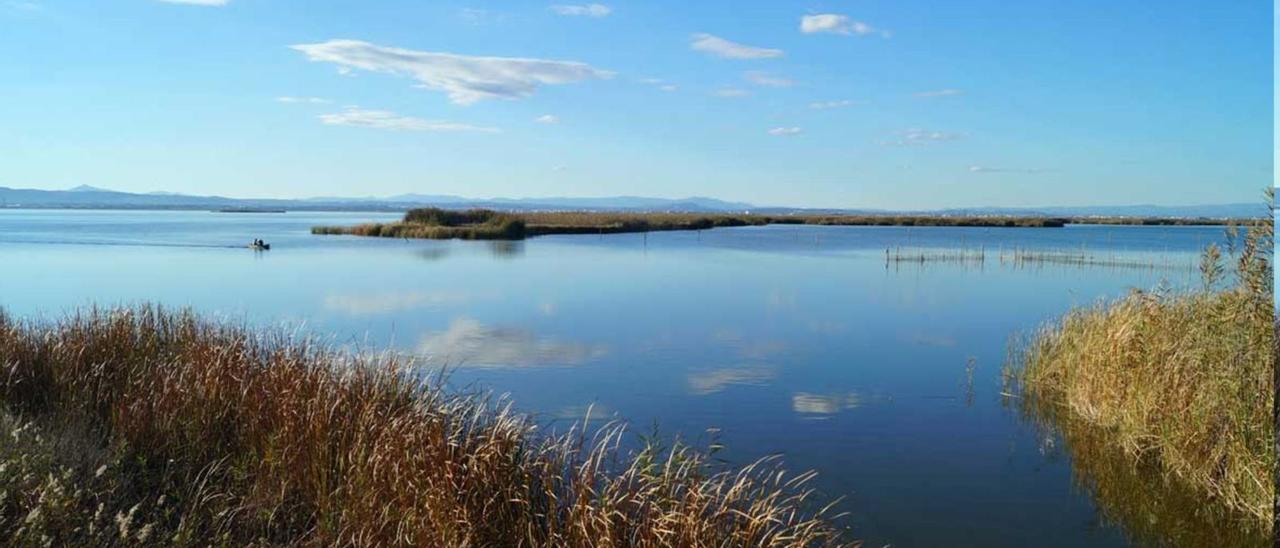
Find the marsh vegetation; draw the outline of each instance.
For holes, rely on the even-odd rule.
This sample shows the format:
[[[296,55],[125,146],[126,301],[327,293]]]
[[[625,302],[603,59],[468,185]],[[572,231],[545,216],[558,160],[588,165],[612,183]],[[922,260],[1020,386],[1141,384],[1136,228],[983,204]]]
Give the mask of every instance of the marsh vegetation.
[[[1225,254],[1214,245],[1205,250],[1200,267],[1204,285],[1197,291],[1136,291],[1118,301],[1077,309],[1042,328],[1019,349],[1006,373],[1023,412],[1069,432],[1067,444],[1074,447],[1074,439],[1088,439],[1074,451],[1091,451],[1102,438],[1112,450],[1125,455],[1133,469],[1155,468],[1167,479],[1194,493],[1205,507],[1199,513],[1214,512],[1247,532],[1269,538],[1273,528],[1276,466],[1274,408],[1275,328],[1272,253],[1274,224],[1262,221],[1232,234]]]
[[[278,333],[263,334],[152,306],[113,310],[87,310],[53,323],[22,322],[0,314],[0,543],[8,545],[109,545],[602,546],[810,546],[848,543],[806,486],[814,474],[786,475],[773,458],[730,469],[687,445],[633,442],[619,423],[552,436],[499,400],[447,391],[437,382],[421,382],[395,355],[349,355]]]
[[[682,230],[702,230],[720,227],[759,226],[777,224],[841,226],[968,227],[1005,228],[1059,228],[1071,223],[1094,224],[1166,226],[1173,225],[1209,225],[1228,224],[1228,220],[1210,219],[1096,217],[1068,218],[1018,216],[789,214],[777,215],[744,213],[612,212],[584,211],[504,212],[486,209],[454,210],[436,208],[421,208],[408,211],[401,221],[388,223],[369,223],[350,226],[314,226],[312,234],[432,239],[498,239],[511,240],[550,234],[606,234]]]
[[[843,226],[944,226],[967,227],[1062,227],[1066,221],[1062,219],[1029,217],[896,216],[806,215],[705,214],[683,213],[545,212],[501,212],[481,209],[458,211],[435,208],[409,210],[401,221],[390,223],[369,223],[351,226],[318,226],[312,228],[312,233],[322,235],[341,234],[363,236],[438,239],[516,239],[549,234],[605,234],[684,230],[702,230],[720,227],[758,226],[774,224],[793,224]]]

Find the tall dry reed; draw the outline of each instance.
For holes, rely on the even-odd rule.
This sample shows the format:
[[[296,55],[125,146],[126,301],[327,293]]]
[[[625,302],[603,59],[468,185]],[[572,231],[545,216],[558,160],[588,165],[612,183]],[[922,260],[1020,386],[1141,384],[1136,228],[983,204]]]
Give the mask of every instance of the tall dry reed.
[[[395,356],[348,355],[279,334],[260,334],[235,326],[205,321],[192,314],[145,306],[126,309],[82,311],[55,323],[23,322],[0,314],[0,428],[0,544],[155,545],[558,546],[809,546],[845,544],[827,509],[816,507],[808,484],[813,474],[786,475],[772,458],[738,469],[719,468],[689,446],[625,448],[622,424],[561,435],[543,434],[532,421],[485,397],[453,393],[436,382],[422,382]]]
[[[1195,292],[1137,291],[1118,301],[1075,310],[1038,331],[1011,362],[1007,377],[1021,388],[1024,408],[1039,416],[1084,422],[1106,433],[1113,447],[1140,462],[1156,463],[1167,476],[1195,489],[1208,506],[1247,517],[1253,527],[1272,531],[1275,490],[1275,309],[1272,262],[1274,227],[1270,220],[1247,227],[1243,234],[1233,229],[1227,256],[1233,268],[1223,268],[1223,256],[1216,247],[1207,249],[1201,267],[1205,287]],[[1224,279],[1228,269],[1235,278]]]

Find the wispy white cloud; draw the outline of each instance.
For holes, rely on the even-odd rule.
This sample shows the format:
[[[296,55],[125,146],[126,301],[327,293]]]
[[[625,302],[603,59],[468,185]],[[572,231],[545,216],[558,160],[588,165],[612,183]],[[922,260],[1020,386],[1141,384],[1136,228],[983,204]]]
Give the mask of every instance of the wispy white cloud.
[[[229,0],[157,0],[164,3],[177,4],[201,6],[214,7],[219,7],[226,6],[229,2]]]
[[[43,11],[45,6],[39,2],[32,0],[8,0],[0,4],[0,8],[8,9],[21,12],[31,12],[31,13]]]
[[[819,110],[842,108],[864,104],[866,102],[851,100],[833,100],[829,101],[813,102],[809,104],[809,108]]]
[[[556,124],[560,123],[560,119],[556,116],[551,114],[545,114],[538,117],[533,121],[540,123],[545,124]]]
[[[480,127],[462,123],[442,121],[433,121],[415,117],[399,115],[391,111],[362,109],[358,107],[349,107],[341,113],[322,114],[318,117],[325,125],[341,125],[400,131],[463,132],[499,132],[497,128]]]
[[[418,81],[420,87],[445,92],[454,104],[468,105],[484,99],[516,99],[531,96],[540,85],[568,84],[595,78],[609,78],[614,74],[580,62],[521,58],[471,56],[438,52],[430,52],[381,46],[357,40],[331,40],[323,43],[293,45],[289,47],[305,54],[312,61],[333,63],[346,70],[359,70],[408,76]]]
[[[795,84],[794,80],[772,76],[765,72],[761,71],[749,71],[744,74],[744,78],[751,83],[762,86],[773,87],[789,87]]]
[[[733,98],[743,97],[751,95],[750,91],[738,88],[733,88],[723,88],[713,91],[712,94],[718,97]]]
[[[662,79],[658,78],[644,78],[637,81],[643,84],[655,86],[658,89],[665,92],[673,92],[679,89],[677,85],[669,83]]]
[[[776,127],[768,130],[767,134],[775,136],[794,136],[802,133],[802,129],[798,127]]]
[[[608,16],[613,11],[608,6],[596,3],[581,5],[553,5],[548,8],[559,15],[570,16],[581,16],[599,18]]]
[[[921,98],[930,98],[954,96],[962,95],[965,91],[958,89],[942,89],[938,90],[934,90],[914,93],[914,96]]]
[[[735,59],[755,59],[778,58],[784,56],[784,52],[779,49],[756,47],[733,42],[707,33],[697,33],[692,36],[691,49],[724,58]]]
[[[892,35],[887,31],[876,28],[866,23],[854,20],[845,15],[837,14],[816,14],[801,16],[800,31],[807,34],[822,33],[829,33],[845,35],[854,35],[863,36],[877,34],[887,39]]]
[[[972,165],[967,170],[972,173],[1004,173],[1027,174],[1037,174],[1054,172],[1054,169],[1036,168],[1009,168]]]
[[[295,103],[316,104],[329,104],[333,102],[325,98],[313,97],[279,96],[275,99],[277,102],[295,104]]]
[[[886,146],[919,146],[959,140],[965,137],[964,133],[930,130],[914,128],[895,132],[896,138],[894,139],[880,141],[880,144]]]

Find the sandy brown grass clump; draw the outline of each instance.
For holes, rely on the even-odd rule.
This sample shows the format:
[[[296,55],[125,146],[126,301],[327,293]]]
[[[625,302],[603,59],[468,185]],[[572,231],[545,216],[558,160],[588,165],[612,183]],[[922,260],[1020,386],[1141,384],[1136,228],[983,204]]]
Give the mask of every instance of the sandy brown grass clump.
[[[527,419],[481,397],[455,394],[434,383],[421,383],[393,356],[352,356],[279,335],[265,335],[150,306],[107,311],[88,310],[53,324],[22,322],[0,315],[0,484],[0,545],[107,545],[614,546],[813,546],[843,543],[823,508],[814,507],[807,485],[813,474],[787,475],[770,459],[737,470],[714,467],[703,454],[679,443],[665,450],[646,444],[627,451],[622,426],[608,426],[593,434],[544,435]]]
[[[1106,433],[1111,445],[1141,462],[1156,463],[1165,475],[1197,491],[1207,505],[1248,517],[1252,527],[1272,530],[1276,466],[1274,408],[1275,323],[1271,260],[1273,229],[1270,222],[1254,225],[1228,255],[1234,258],[1234,280],[1225,280],[1218,249],[1207,249],[1201,268],[1205,281],[1203,290],[1192,292],[1136,292],[1115,302],[1075,310],[1039,331],[1011,364],[1010,378],[1021,385],[1026,408],[1040,416],[1056,417],[1059,422],[1083,422]]]

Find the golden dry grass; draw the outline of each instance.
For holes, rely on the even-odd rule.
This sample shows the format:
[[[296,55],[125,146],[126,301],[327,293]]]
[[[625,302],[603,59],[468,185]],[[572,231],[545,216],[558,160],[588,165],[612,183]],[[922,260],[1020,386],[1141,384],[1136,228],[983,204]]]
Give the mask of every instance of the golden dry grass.
[[[1136,292],[1118,301],[1075,310],[1040,330],[1010,363],[1009,379],[1020,385],[1025,410],[1039,416],[1085,423],[1106,433],[1111,445],[1137,462],[1155,463],[1166,475],[1196,491],[1207,505],[1248,518],[1251,527],[1272,531],[1275,490],[1275,326],[1272,261],[1273,228],[1270,222],[1252,226],[1233,254],[1235,282],[1223,289],[1216,248],[1205,252],[1205,289],[1194,292]]]
[[[11,545],[124,545],[581,546],[818,546],[848,544],[806,487],[813,474],[788,475],[770,458],[736,470],[713,466],[704,454],[679,443],[665,450],[649,444],[627,451],[622,425],[609,425],[586,437],[581,430],[557,436],[541,434],[533,422],[486,398],[448,392],[436,383],[421,382],[394,356],[348,355],[279,334],[257,334],[240,327],[208,322],[191,314],[146,307],[84,311],[54,323],[20,322],[0,314],[0,428],[0,543]]]
[[[541,212],[497,212],[489,210],[452,211],[435,208],[411,209],[402,221],[391,223],[371,223],[352,226],[318,226],[312,228],[312,234],[437,239],[521,239],[532,236],[555,234],[603,234],[682,230],[700,230],[721,227],[752,226],[775,224],[798,224],[854,226],[943,226],[966,227],[1062,227],[1064,219],[1029,217],[898,216],[886,215],[783,215],[779,216],[746,214],[644,213],[571,211]]]

